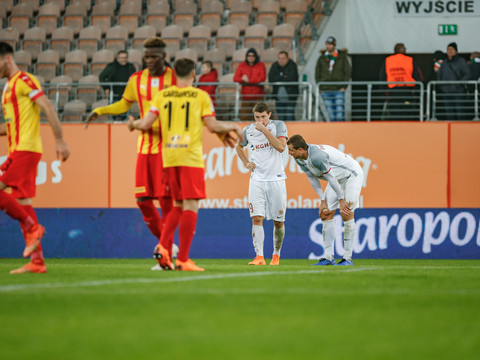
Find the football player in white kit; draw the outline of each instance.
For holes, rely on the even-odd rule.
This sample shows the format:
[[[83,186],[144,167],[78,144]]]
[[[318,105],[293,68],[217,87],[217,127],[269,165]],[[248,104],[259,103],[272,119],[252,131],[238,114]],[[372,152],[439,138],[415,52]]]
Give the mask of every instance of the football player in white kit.
[[[363,171],[359,163],[348,155],[329,145],[317,145],[307,144],[302,135],[294,135],[287,142],[289,153],[296,161],[307,176],[309,181],[321,200],[319,214],[322,221],[325,256],[316,265],[341,265],[345,266],[352,265],[353,242],[355,235],[355,228],[354,211],[358,207],[360,194],[363,182]],[[334,242],[336,234],[334,220],[335,211],[339,208],[344,224],[344,253],[343,258],[339,263],[335,263],[334,256]],[[329,181],[324,194],[318,179]]]
[[[271,112],[268,106],[261,102],[255,105],[253,112],[255,123],[249,125],[244,128],[244,141],[237,145],[236,150],[245,167],[251,170],[251,175],[249,185],[249,207],[252,220],[252,236],[256,257],[248,265],[265,265],[264,252],[264,235],[263,220],[274,220],[274,249],[270,265],[279,265],[280,253],[285,233],[284,225],[287,200],[285,181],[286,177],[283,165],[283,153],[286,147],[287,137],[287,129],[284,122],[276,120],[270,120]],[[250,160],[246,155],[243,148],[248,145],[252,151]]]

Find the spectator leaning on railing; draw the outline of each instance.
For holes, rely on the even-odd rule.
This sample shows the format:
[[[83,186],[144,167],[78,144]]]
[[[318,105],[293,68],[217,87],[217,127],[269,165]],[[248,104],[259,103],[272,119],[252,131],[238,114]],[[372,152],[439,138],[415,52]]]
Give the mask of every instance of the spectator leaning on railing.
[[[117,82],[126,83],[131,75],[136,71],[135,67],[132,63],[128,62],[128,52],[124,50],[120,50],[116,55],[116,59],[112,62],[107,65],[99,75],[100,82]],[[126,85],[117,85],[112,87],[113,91],[113,102],[120,100]],[[110,85],[104,87],[105,95],[108,96],[110,91]]]
[[[217,69],[213,68],[213,64],[210,60],[206,60],[202,62],[201,69],[201,74],[198,79],[198,84],[199,82],[198,88],[203,90],[207,92],[210,96],[212,100],[214,106],[216,106],[215,101],[215,94],[217,86],[213,84],[201,85],[199,84],[204,83],[214,83],[218,82],[218,76]]]

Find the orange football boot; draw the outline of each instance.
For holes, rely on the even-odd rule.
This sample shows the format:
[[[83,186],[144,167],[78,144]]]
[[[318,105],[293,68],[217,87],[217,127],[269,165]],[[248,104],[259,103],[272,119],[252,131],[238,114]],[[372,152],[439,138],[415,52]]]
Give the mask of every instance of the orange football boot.
[[[26,246],[23,253],[23,257],[28,257],[37,249],[40,244],[41,240],[45,233],[45,229],[42,225],[38,224],[34,224],[36,225],[33,225],[30,231],[26,233],[25,242],[26,242]]]
[[[171,258],[168,251],[161,245],[159,244],[155,247],[154,252],[154,257],[157,261],[160,266],[165,270],[172,270],[173,266]]]
[[[272,259],[269,265],[279,265],[279,263],[280,257],[281,256],[273,254],[275,255],[272,255]]]
[[[255,259],[247,264],[251,265],[266,265],[266,263],[263,256],[261,256],[258,255],[254,258]]]
[[[22,267],[14,270],[10,271],[10,274],[35,273],[46,273],[47,271],[46,267],[44,262],[40,260],[33,260]]]
[[[204,269],[199,267],[190,259],[184,262],[177,259],[176,261],[176,265],[175,269],[178,271],[205,271]]]

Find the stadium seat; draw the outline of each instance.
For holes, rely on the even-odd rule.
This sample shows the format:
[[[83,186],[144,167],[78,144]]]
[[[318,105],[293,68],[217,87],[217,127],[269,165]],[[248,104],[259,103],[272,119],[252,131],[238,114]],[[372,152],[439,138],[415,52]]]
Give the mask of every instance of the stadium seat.
[[[102,2],[98,3],[92,7],[90,18],[90,26],[98,26],[101,30],[102,34],[105,34],[107,30],[111,27],[114,14],[115,10],[115,6],[114,6],[109,2]]]
[[[293,25],[296,30],[299,26],[305,14],[308,10],[308,2],[305,0],[290,0],[286,1],[285,8],[286,8],[285,13],[285,23]]]
[[[58,53],[54,50],[45,50],[39,54],[37,58],[37,62],[35,65],[35,74],[44,78],[47,82],[57,75],[56,74],[60,61],[60,57]]]
[[[244,48],[252,48],[256,49],[259,53],[263,51],[265,47],[265,42],[268,36],[268,29],[266,25],[260,24],[249,25],[245,31],[244,40]]]
[[[142,2],[129,0],[130,1],[122,3],[120,7],[119,14],[117,20],[118,25],[124,26],[128,31],[129,34],[132,34],[139,25],[139,20],[142,14]]]
[[[93,54],[92,59],[90,63],[90,69],[89,73],[93,75],[99,75],[105,67],[108,64],[114,61],[115,59],[115,54],[112,50],[108,49],[103,49],[98,51]]]
[[[148,4],[147,13],[145,17],[145,24],[155,27],[157,33],[160,33],[165,26],[166,28],[167,20],[168,16],[169,18],[170,12],[170,5],[163,1],[153,2]]]
[[[278,1],[272,0],[267,0],[259,3],[258,7],[257,16],[257,23],[265,25],[267,27],[268,31],[272,31],[275,26],[277,25],[278,17],[280,13],[280,5]]]
[[[65,13],[63,17],[63,25],[72,28],[74,31],[75,35],[79,33],[84,26],[84,23],[89,9],[88,8],[87,2],[76,2],[68,5],[65,9]]]
[[[245,0],[240,0],[238,1],[232,1],[230,8],[230,12],[228,16],[228,20],[229,24],[235,25],[242,33],[248,27],[250,20],[250,16],[252,12],[252,2]]]
[[[97,51],[102,38],[102,32],[100,28],[96,26],[88,26],[90,27],[83,28],[80,32],[79,37],[77,40],[77,48],[86,51],[87,55],[90,57]]]
[[[52,3],[58,5],[60,9],[60,11],[64,11],[65,9],[65,0],[44,0],[44,4],[50,4]],[[71,2],[73,2],[72,0]]]
[[[232,57],[231,66],[230,72],[235,73],[236,69],[240,63],[245,61],[246,57],[246,54],[248,50],[247,48],[243,48],[235,50]]]
[[[128,49],[128,50],[129,62],[134,64],[136,68],[137,72],[138,71],[143,68],[143,54],[141,50],[133,49]]]
[[[76,98],[85,102],[89,108],[97,99],[101,92],[101,88],[99,84],[99,80],[98,76],[94,75],[88,75],[79,79],[78,86],[76,92]]]
[[[15,62],[21,71],[30,72],[30,68],[32,64],[32,56],[29,51],[21,50],[14,52],[14,58]]]
[[[45,29],[47,35],[51,35],[53,31],[57,28],[57,24],[59,17],[60,19],[61,10],[59,5],[55,3],[43,4],[45,5],[40,6],[38,15],[37,16],[37,26]]]
[[[29,27],[30,22],[33,17],[33,10],[30,4],[26,3],[20,3],[12,7],[11,13],[9,17],[9,27],[12,27],[18,30],[22,35]]]
[[[136,29],[135,29],[132,41],[132,48],[140,50],[143,49],[143,42],[148,38],[155,37],[156,35],[156,31],[155,27],[147,25],[145,25]]]
[[[205,25],[198,25],[191,28],[188,36],[186,39],[186,44],[188,48],[196,51],[199,57],[203,57],[208,48],[210,40],[211,31],[209,27]]]
[[[217,48],[224,51],[226,57],[231,57],[236,48],[239,37],[240,31],[237,26],[229,24],[222,26],[218,29],[216,39],[215,37],[216,47]]]
[[[31,53],[33,59],[36,59],[39,53],[43,50],[43,46],[46,41],[46,30],[42,28],[37,27],[33,27],[26,30],[24,34],[24,39],[21,46],[22,49]]]
[[[166,44],[166,51],[169,56],[173,57],[176,52],[179,51],[183,37],[183,28],[177,25],[169,25],[164,28],[161,33],[161,38]]]
[[[184,33],[188,33],[191,28],[193,27],[197,13],[197,4],[192,0],[183,0],[177,2],[173,16],[173,22],[174,24],[182,27]]]
[[[278,55],[281,50],[280,50],[276,48],[269,48],[263,51],[261,61],[265,64],[267,76],[269,70],[273,64],[274,63],[278,60]]]
[[[84,116],[87,112],[87,105],[83,100],[76,99],[65,103],[61,117],[61,122],[81,122],[84,120]]]
[[[56,105],[56,108],[62,108],[69,100],[72,93],[72,88],[71,84],[73,81],[70,77],[65,75],[60,75],[62,76],[57,76],[51,79],[45,91],[49,99],[54,101]]]
[[[205,61],[207,60],[212,62],[213,66],[217,71],[217,72],[220,77],[223,73],[223,64],[225,64],[226,60],[226,56],[224,51],[220,49],[214,48],[215,49],[208,50],[205,54],[203,60]]]
[[[192,60],[196,63],[198,60],[198,55],[196,51],[192,49],[186,48],[183,49],[178,51],[175,55],[175,60],[183,58],[187,58]]]
[[[62,66],[62,74],[70,77],[74,81],[78,81],[82,77],[87,65],[87,53],[83,50],[75,50],[68,52],[65,56],[65,60]]]
[[[5,10],[6,12],[10,12],[13,6],[13,4],[14,0],[3,0],[2,2],[2,6]]]
[[[20,33],[17,29],[10,27],[5,29],[0,29],[0,40],[9,44],[14,48],[15,50],[20,41]]]
[[[222,2],[218,0],[210,0],[200,4],[201,8],[200,15],[200,23],[209,27],[212,32],[216,32],[219,28],[224,14],[224,6]]]
[[[295,33],[295,29],[293,25],[284,23],[286,24],[277,25],[273,30],[271,41],[271,46],[277,48],[281,50],[291,51],[292,48],[291,43],[294,37]]]
[[[32,12],[37,12],[39,8],[40,2],[40,0],[18,0],[17,3],[20,4],[26,4],[30,6],[32,10]]]
[[[127,28],[122,26],[118,25],[113,27],[112,27],[107,30],[105,39],[104,43],[104,47],[111,50],[115,52],[126,49],[126,47],[128,40],[128,36],[129,32]]]
[[[49,48],[52,50],[56,50],[59,54],[61,59],[64,59],[66,53],[70,51],[72,45],[74,40],[74,30],[70,27],[64,26],[56,29],[52,32],[52,36],[50,41]]]

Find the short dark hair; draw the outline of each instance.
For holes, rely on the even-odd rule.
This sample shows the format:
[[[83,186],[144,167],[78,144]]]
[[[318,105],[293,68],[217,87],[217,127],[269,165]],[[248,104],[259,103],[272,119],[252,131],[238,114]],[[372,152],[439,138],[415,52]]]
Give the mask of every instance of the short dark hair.
[[[394,48],[394,52],[395,54],[400,53],[404,53],[406,52],[406,48],[404,44],[402,43],[398,43],[396,44],[395,44]]]
[[[270,113],[271,111],[267,104],[262,102],[260,102],[256,104],[253,109],[252,112],[256,112],[260,113],[265,112]]]
[[[212,61],[208,60],[204,60],[203,62],[202,60],[202,65],[204,64],[210,67],[211,68],[213,68],[213,64]]]
[[[124,50],[119,50],[116,54],[116,56],[118,56],[122,54],[126,54],[128,57],[128,51]]]
[[[278,55],[284,54],[288,59],[289,57],[289,55],[287,51],[283,50],[279,52]]]
[[[195,63],[193,60],[186,58],[182,58],[175,61],[174,66],[175,73],[178,77],[183,78],[188,76],[191,72],[195,70]]]
[[[13,49],[11,45],[5,42],[0,42],[0,55],[3,56],[9,54],[13,54]]]
[[[161,48],[164,50],[166,46],[165,42],[159,37],[153,37],[146,39],[143,43],[143,47],[146,48]]]
[[[308,146],[305,140],[301,135],[297,134],[294,135],[288,139],[287,144],[288,145],[292,145],[292,147],[296,150],[301,149],[308,150]]]

